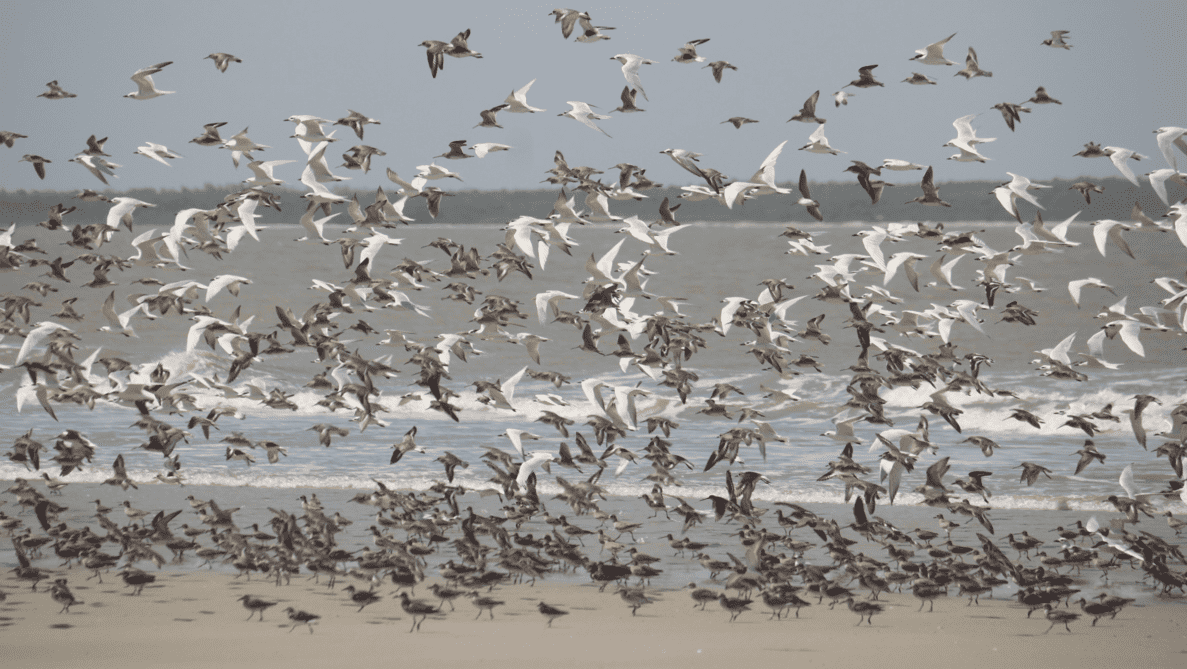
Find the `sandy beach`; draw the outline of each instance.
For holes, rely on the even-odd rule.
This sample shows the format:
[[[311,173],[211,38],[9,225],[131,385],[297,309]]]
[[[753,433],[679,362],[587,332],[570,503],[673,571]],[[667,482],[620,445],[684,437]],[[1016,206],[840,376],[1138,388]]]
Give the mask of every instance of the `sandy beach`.
[[[73,570],[70,587],[83,602],[62,615],[47,593],[5,583],[0,633],[8,666],[35,667],[89,666],[254,667],[369,666],[397,661],[404,666],[449,666],[480,661],[483,666],[713,666],[742,661],[768,666],[789,661],[814,666],[948,666],[968,664],[1031,666],[1179,666],[1187,652],[1187,608],[1180,603],[1128,607],[1114,619],[1104,618],[1094,627],[1084,617],[1071,623],[1071,635],[1060,624],[1044,635],[1049,625],[1040,610],[1027,619],[1025,609],[1003,600],[983,600],[971,608],[958,596],[937,600],[933,613],[917,612],[918,600],[907,594],[882,594],[885,611],[866,626],[842,604],[829,611],[827,600],[779,620],[769,620],[770,610],[757,601],[732,624],[726,611],[713,601],[702,611],[693,608],[687,591],[648,591],[656,601],[641,608],[635,617],[611,588],[600,594],[594,585],[497,586],[489,596],[506,603],[475,621],[476,607],[461,597],[454,611],[428,617],[419,633],[409,633],[411,621],[388,586],[377,589],[382,599],[358,612],[346,593],[297,577],[287,586],[202,571],[166,571],[137,598],[113,575],[98,582],[73,583],[84,571]],[[258,622],[236,601],[246,593],[277,603]],[[283,609],[289,606],[320,615],[312,635],[303,624],[292,631]],[[549,627],[535,608],[540,600],[569,612]],[[431,600],[426,582],[416,588],[417,595]]]

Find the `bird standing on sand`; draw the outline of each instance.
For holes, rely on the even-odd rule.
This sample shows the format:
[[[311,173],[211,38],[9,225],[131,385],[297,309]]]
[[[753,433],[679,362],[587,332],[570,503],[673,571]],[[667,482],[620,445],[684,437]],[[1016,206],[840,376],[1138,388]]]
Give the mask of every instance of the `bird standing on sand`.
[[[401,607],[408,615],[412,616],[413,624],[409,631],[410,633],[419,629],[427,615],[438,612],[438,609],[427,603],[421,600],[410,599],[407,593],[401,591],[400,595],[401,601]],[[417,621],[417,616],[420,616],[420,622]]]
[[[482,610],[487,610],[492,621],[493,619],[493,608],[505,604],[505,602],[488,597],[476,595],[478,593],[472,593],[473,603],[479,610],[478,616],[474,619],[476,620],[481,617]]]
[[[250,611],[248,622],[258,611],[259,615],[259,621],[262,622],[263,611],[277,604],[279,602],[272,601],[268,601],[248,595],[245,595],[237,599],[243,602],[243,606]]]
[[[313,621],[320,619],[319,615],[314,614],[301,610],[296,610],[292,607],[287,607],[285,611],[289,619],[293,624],[290,630],[290,634],[299,624],[306,624],[309,628],[311,635],[314,631],[312,625]]]
[[[544,601],[539,601],[537,607],[540,613],[546,617],[548,621],[548,627],[551,627],[553,621],[556,619],[569,614],[569,612],[547,605]]]

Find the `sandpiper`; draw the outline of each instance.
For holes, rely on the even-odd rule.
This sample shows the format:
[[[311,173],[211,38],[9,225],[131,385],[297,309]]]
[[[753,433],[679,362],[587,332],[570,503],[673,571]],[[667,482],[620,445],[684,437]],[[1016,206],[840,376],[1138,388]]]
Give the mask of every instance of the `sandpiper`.
[[[262,622],[263,611],[277,604],[279,602],[272,601],[268,601],[248,595],[245,595],[237,599],[243,602],[243,607],[249,610],[249,621],[258,611],[259,615],[259,621]]]

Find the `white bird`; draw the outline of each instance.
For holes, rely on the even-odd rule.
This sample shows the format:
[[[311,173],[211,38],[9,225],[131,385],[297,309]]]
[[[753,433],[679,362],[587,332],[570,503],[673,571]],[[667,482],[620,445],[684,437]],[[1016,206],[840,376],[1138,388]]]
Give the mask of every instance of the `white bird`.
[[[1170,205],[1166,183],[1168,180],[1172,180],[1184,187],[1187,187],[1187,173],[1179,172],[1174,169],[1168,168],[1163,168],[1146,174],[1154,190],[1164,204],[1169,207]]]
[[[108,212],[106,219],[106,224],[109,230],[116,230],[122,222],[131,230],[133,213],[136,208],[147,208],[156,207],[156,205],[141,201],[137,199],[129,197],[116,197],[111,199],[112,207]]]
[[[426,180],[437,180],[447,178],[452,178],[463,181],[458,174],[438,165],[431,163],[428,165],[417,166],[418,173],[417,177]],[[417,185],[417,179],[413,179],[412,185]]]
[[[1145,324],[1134,320],[1119,320],[1102,327],[1102,329],[1110,339],[1119,335],[1128,348],[1136,354],[1142,357],[1145,357],[1144,348],[1138,337]]]
[[[595,124],[593,123],[593,119],[604,120],[612,117],[598,114],[592,111],[591,106],[585,102],[575,101],[566,102],[571,106],[571,110],[557,115],[572,118],[599,132],[611,138],[611,136]]]
[[[1117,363],[1111,363],[1104,360],[1103,343],[1106,337],[1106,332],[1102,329],[1087,340],[1088,353],[1078,353],[1079,356],[1084,359],[1084,365],[1095,368],[1100,368],[1114,370],[1118,369],[1121,365]]]
[[[535,304],[540,325],[546,324],[546,314],[550,308],[554,316],[560,314],[559,303],[561,299],[581,299],[580,296],[570,294],[557,290],[549,290],[535,295]]]
[[[140,100],[146,100],[165,95],[175,93],[175,91],[161,91],[156,88],[151,75],[159,72],[165,67],[171,64],[173,61],[167,61],[136,71],[130,78],[139,86],[137,91],[125,95],[122,97]]]
[[[332,241],[325,238],[323,233],[325,224],[332,219],[339,215],[339,213],[334,213],[329,216],[315,220],[314,214],[317,212],[317,208],[309,208],[299,221],[300,225],[306,230],[306,235],[294,241],[320,241],[324,244],[328,244]]]
[[[1187,153],[1187,128],[1177,127],[1160,127],[1154,131],[1158,146],[1164,157],[1171,168],[1177,171],[1177,164],[1173,149],[1175,146],[1186,155]]]
[[[835,106],[837,107],[848,104],[848,98],[852,97],[856,94],[842,91],[834,92],[834,98]]]
[[[908,59],[916,61],[922,64],[935,65],[954,65],[955,63],[946,59],[943,54],[944,46],[954,37],[956,33],[952,33],[949,37],[929,45],[923,49],[916,50],[916,55]]]
[[[245,127],[244,131],[240,132],[221,144],[220,148],[228,149],[232,151],[233,166],[238,167],[240,158],[245,157],[254,162],[255,158],[251,155],[251,151],[257,151],[272,147],[257,144],[247,136],[248,128]]]
[[[64,330],[72,332],[68,327],[49,321],[42,321],[32,330],[26,336],[24,341],[12,366],[19,366],[29,357],[33,349],[41,345],[42,341],[49,337],[55,332],[59,330]]]
[[[238,297],[239,293],[239,289],[241,285],[254,283],[250,279],[240,276],[225,274],[214,277],[209,283],[206,292],[205,302],[209,302],[218,292],[225,288],[234,296]]]
[[[504,103],[508,106],[503,110],[512,113],[530,113],[547,111],[545,109],[537,108],[530,106],[526,100],[526,96],[530,88],[536,82],[535,78],[526,85],[519,89],[514,91],[506,98]]]
[[[138,147],[134,153],[153,159],[167,166],[171,166],[166,159],[172,159],[182,157],[170,151],[166,146],[147,141],[144,146]]]
[[[1116,220],[1108,219],[1102,219],[1093,225],[1093,236],[1098,250],[1102,257],[1106,257],[1106,244],[1109,240],[1131,258],[1135,257],[1126,241],[1122,236],[1122,232],[1132,228]]]
[[[139,337],[130,325],[130,319],[136,312],[142,312],[150,319],[158,318],[148,311],[148,303],[144,302],[133,308],[118,314],[114,311],[114,290],[102,305],[102,312],[110,325],[101,327],[98,331],[119,333],[129,337]]]
[[[276,179],[273,172],[276,167],[297,161],[291,160],[262,161],[254,160],[247,165],[253,171],[253,177],[243,181],[248,185],[261,187],[275,185],[282,185],[284,181]]]
[[[920,260],[926,259],[928,256],[910,252],[901,252],[893,254],[886,262],[886,266],[883,283],[884,287],[892,280],[900,266],[904,268],[908,280],[916,292],[919,292],[918,281],[919,276],[915,268],[915,264]]]
[[[944,144],[943,146],[949,146],[979,155],[977,151],[973,148],[976,144],[996,141],[996,138],[977,138],[974,130],[971,125],[972,120],[976,118],[979,114],[972,114],[956,119],[952,124],[957,131],[957,137]]]
[[[473,144],[471,148],[475,151],[475,156],[479,158],[483,158],[490,153],[500,151],[506,151],[511,149],[512,147],[508,145],[490,142]]]
[[[524,430],[512,428],[507,428],[505,432],[499,435],[507,437],[521,457],[525,457],[522,442],[525,440],[539,440],[540,437]]]
[[[119,178],[114,172],[114,168],[118,168],[122,165],[111,163],[100,156],[80,154],[68,160],[68,162],[75,162],[82,165],[104,184],[108,184],[105,175]]]
[[[645,100],[649,100],[641,84],[638,72],[641,65],[648,64],[655,64],[655,61],[649,60],[633,54],[618,54],[609,59],[616,60],[622,64],[622,72],[629,87],[636,89],[644,95]]]
[[[1106,146],[1101,149],[1110,159],[1119,172],[1135,185],[1140,187],[1140,184],[1135,174],[1128,164],[1128,159],[1139,161],[1147,157],[1130,150],[1119,147]]]
[[[836,155],[843,152],[833,149],[824,134],[824,124],[819,124],[816,129],[809,137],[809,143],[799,149],[808,151],[814,153]]]
[[[525,487],[528,479],[537,469],[546,466],[546,463],[555,461],[556,457],[549,452],[534,452],[531,457],[524,462],[520,464],[516,482],[521,488]]]
[[[924,170],[924,166],[912,163],[908,161],[888,158],[883,160],[882,168],[894,171]]]
[[[1068,284],[1068,289],[1075,305],[1079,308],[1082,291],[1086,286],[1094,286],[1102,288],[1115,295],[1116,293],[1113,288],[1094,276],[1083,279],[1070,281]]]

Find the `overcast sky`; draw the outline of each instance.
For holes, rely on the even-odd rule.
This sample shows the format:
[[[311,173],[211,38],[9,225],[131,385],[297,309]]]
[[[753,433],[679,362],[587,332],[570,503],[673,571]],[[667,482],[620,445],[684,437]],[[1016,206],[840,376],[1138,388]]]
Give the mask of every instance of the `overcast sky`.
[[[802,3],[676,2],[579,5],[612,39],[590,44],[563,39],[548,4],[517,3],[509,10],[488,2],[454,1],[437,3],[202,2],[0,3],[0,129],[28,135],[12,148],[0,147],[0,188],[71,190],[103,186],[80,165],[68,162],[91,134],[110,137],[106,148],[122,166],[112,188],[178,188],[238,182],[251,176],[245,167],[233,169],[228,151],[188,144],[206,122],[225,121],[224,139],[249,126],[252,140],[273,147],[256,155],[262,160],[305,159],[285,118],[303,113],[335,120],[352,108],[383,122],[367,128],[364,143],[340,126],[328,154],[336,167],[344,150],[361,142],[386,151],[369,174],[334,168],[359,189],[385,185],[384,167],[408,178],[456,139],[512,145],[512,151],[464,161],[436,161],[461,173],[467,189],[536,188],[559,148],[572,164],[606,168],[625,160],[648,169],[648,177],[673,185],[696,182],[659,151],[679,147],[704,154],[701,162],[736,178],[748,178],[774,146],[789,140],[776,169],[779,181],[793,181],[802,167],[813,181],[839,180],[850,159],[876,164],[889,157],[935,166],[936,181],[1007,179],[1006,170],[1041,179],[1117,175],[1109,160],[1071,157],[1088,141],[1131,148],[1151,158],[1133,166],[1138,175],[1165,166],[1151,131],[1160,126],[1187,126],[1186,3],[1038,3],[1014,1],[909,3],[861,2]],[[612,139],[559,115],[569,100],[585,101],[606,113],[618,105],[624,79],[614,55],[628,52],[657,61],[642,68],[646,112],[597,121]],[[948,162],[955,118],[975,113],[978,136],[999,138],[981,146],[987,164]],[[799,152],[815,126],[787,121],[818,88],[827,136],[839,157]],[[446,40],[471,28],[470,47],[485,58],[449,59],[435,80],[429,75],[422,40]],[[528,101],[546,113],[498,115],[502,128],[475,128],[479,114],[534,78]],[[1011,133],[993,103],[1025,101],[1042,85],[1063,105],[1035,105]],[[142,102],[121,97],[134,90],[133,71],[165,60],[174,62],[155,77],[158,88],[177,93]],[[858,90],[846,107],[834,108],[831,96],[869,64],[886,87]],[[958,66],[929,66],[910,61],[914,51],[956,32],[944,54]],[[147,140],[165,145],[183,156],[168,167],[132,153]],[[700,37],[711,40],[697,49],[707,62],[690,65],[671,62],[681,44]],[[993,78],[955,78],[971,45]],[[44,182],[19,158],[28,152],[52,159]],[[204,55],[222,51],[243,59],[221,74]],[[738,67],[717,84],[703,64],[723,59]],[[1056,29],[1069,30],[1070,52],[1040,45]],[[79,97],[63,100],[38,98],[51,79]],[[299,189],[300,162],[276,169],[277,176]],[[913,86],[901,82],[915,71],[931,76],[939,85]],[[743,115],[760,121],[737,130],[721,121]]]

